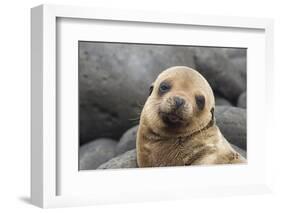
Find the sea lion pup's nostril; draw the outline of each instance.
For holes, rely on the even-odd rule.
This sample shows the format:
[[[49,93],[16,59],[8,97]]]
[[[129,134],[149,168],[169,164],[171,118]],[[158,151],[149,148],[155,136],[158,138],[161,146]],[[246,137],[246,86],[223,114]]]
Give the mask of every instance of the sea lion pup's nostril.
[[[182,98],[176,96],[175,98],[174,96],[174,99],[175,105],[177,109],[184,105],[185,104],[185,100]]]

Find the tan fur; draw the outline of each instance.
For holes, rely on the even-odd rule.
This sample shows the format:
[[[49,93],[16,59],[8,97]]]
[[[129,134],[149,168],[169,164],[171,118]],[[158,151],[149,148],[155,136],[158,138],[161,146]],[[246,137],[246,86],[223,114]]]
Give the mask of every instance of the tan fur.
[[[142,111],[137,136],[137,161],[139,167],[181,166],[186,165],[230,164],[235,163],[245,163],[246,161],[242,156],[235,151],[223,136],[217,126],[212,121],[212,114],[211,112],[215,105],[213,92],[207,81],[196,71],[190,68],[181,66],[182,67],[172,67],[162,72],[157,78],[153,84],[154,88],[147,100]],[[185,99],[186,103],[180,115],[187,124],[176,128],[171,128],[164,123],[159,114],[159,111],[169,112],[173,106],[170,99],[175,96],[179,96]],[[158,93],[159,84],[164,81],[168,81],[173,85],[171,91],[160,97]],[[205,106],[203,110],[199,110],[194,97],[199,94],[205,96]]]

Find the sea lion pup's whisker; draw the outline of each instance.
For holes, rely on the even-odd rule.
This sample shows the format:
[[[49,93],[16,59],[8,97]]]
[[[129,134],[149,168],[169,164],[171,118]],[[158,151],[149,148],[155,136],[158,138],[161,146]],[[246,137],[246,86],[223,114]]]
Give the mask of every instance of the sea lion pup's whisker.
[[[140,119],[140,117],[135,117],[137,118],[130,118],[127,120],[132,121],[139,121]]]
[[[144,107],[144,104],[142,103],[137,102],[137,104],[136,102],[137,107],[142,108]]]
[[[137,161],[139,167],[168,166],[174,166],[231,163],[243,163],[247,161],[241,155],[233,161],[229,161],[230,157],[234,152],[229,144],[222,135],[213,118],[210,121],[210,113],[214,109],[215,105],[213,92],[210,86],[203,76],[193,69],[186,67],[172,67],[162,72],[153,83],[154,87],[144,105],[141,113],[139,126],[137,134]]]
[[[143,107],[144,105],[144,103],[140,103],[138,100],[137,105],[138,105]]]

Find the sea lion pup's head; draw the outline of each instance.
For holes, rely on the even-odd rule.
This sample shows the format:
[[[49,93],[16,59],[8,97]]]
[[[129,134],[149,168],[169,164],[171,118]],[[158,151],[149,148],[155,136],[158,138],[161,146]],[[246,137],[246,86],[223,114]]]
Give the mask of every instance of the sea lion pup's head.
[[[190,68],[182,66],[175,67],[172,67],[162,72],[157,78],[150,88],[150,94],[143,109],[141,117],[143,124],[148,128],[157,134],[164,136],[188,136],[195,132],[200,131],[209,125],[213,120],[214,103],[215,103],[212,89],[204,77],[196,71]]]

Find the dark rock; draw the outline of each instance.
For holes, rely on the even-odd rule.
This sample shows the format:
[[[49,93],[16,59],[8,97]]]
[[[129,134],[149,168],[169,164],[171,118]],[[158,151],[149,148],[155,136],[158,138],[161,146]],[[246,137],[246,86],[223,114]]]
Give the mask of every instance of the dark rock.
[[[116,152],[116,146],[117,142],[113,140],[104,138],[102,138],[86,144],[80,147],[79,152],[79,169],[82,170],[90,170],[95,169],[100,165],[105,162],[114,157]]]
[[[222,105],[223,106],[232,106],[232,104],[226,99],[220,96],[216,95],[215,98],[215,105],[218,106]]]
[[[227,56],[228,57],[231,59],[242,58],[246,58],[247,56],[247,49],[245,48],[221,48]]]
[[[220,94],[224,97],[231,101],[235,104],[240,94],[246,90],[246,80],[243,76],[243,74],[240,69],[237,68],[235,64],[231,62],[227,55],[222,52],[226,49],[224,48],[194,48],[195,56],[194,56],[196,68],[208,81],[215,92]]]
[[[232,144],[233,144],[244,150],[247,150],[247,131],[246,114],[246,110],[241,108],[236,107],[222,106],[217,106],[215,109],[215,113],[216,123],[220,129],[225,138]]]
[[[240,154],[245,158],[247,158],[247,154],[246,151],[245,151],[242,149],[232,144],[231,145],[234,149],[234,150]]]
[[[119,142],[116,147],[116,149],[117,155],[121,154],[129,150],[131,150],[136,148],[136,134],[137,136],[138,125],[134,127],[133,127],[125,132],[121,138]]]
[[[244,79],[246,85],[247,73],[247,58],[243,57],[236,57],[238,58],[233,58],[229,60],[235,65],[235,66],[239,71],[242,78]]]
[[[130,120],[137,118],[141,110],[141,106],[145,101],[148,95],[150,85],[155,79],[161,71],[172,66],[180,65],[195,68],[193,57],[193,49],[188,47],[180,46],[152,45],[146,45],[109,43],[79,42],[79,118],[80,144],[85,143],[96,138],[105,137],[116,139],[120,138],[123,132],[137,123]]]
[[[112,159],[98,167],[98,169],[110,169],[127,168],[137,168],[137,161],[136,150],[134,149],[129,151],[128,151]]]
[[[226,55],[229,59],[241,73],[241,75],[245,81],[246,83],[246,79],[247,63],[247,50],[244,48],[223,48],[224,51]]]
[[[237,106],[243,108],[245,108],[246,110],[247,106],[247,93],[245,92],[241,94],[238,99]]]

